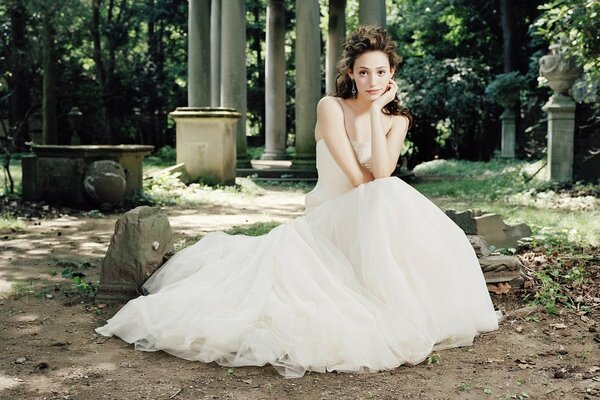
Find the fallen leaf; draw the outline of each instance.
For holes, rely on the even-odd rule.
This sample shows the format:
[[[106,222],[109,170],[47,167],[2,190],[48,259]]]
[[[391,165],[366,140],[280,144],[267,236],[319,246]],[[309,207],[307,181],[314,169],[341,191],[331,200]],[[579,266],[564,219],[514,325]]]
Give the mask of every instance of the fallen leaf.
[[[509,293],[512,287],[509,283],[498,283],[496,284],[487,284],[488,291],[489,291],[496,294],[504,294]]]

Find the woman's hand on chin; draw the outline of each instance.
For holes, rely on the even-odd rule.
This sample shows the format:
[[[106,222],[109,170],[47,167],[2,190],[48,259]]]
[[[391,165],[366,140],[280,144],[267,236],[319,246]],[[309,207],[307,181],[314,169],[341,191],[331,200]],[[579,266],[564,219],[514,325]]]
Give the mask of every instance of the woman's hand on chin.
[[[398,87],[394,80],[390,78],[386,91],[372,102],[371,107],[379,111],[389,103],[394,100],[397,93]]]

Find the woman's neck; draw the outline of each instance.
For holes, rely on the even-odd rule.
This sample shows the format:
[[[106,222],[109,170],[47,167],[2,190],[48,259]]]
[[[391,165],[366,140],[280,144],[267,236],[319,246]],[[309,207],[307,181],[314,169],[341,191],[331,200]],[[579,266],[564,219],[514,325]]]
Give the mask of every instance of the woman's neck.
[[[356,114],[360,114],[369,113],[372,102],[370,100],[364,99],[359,96],[360,97],[348,99],[347,101],[350,106]]]

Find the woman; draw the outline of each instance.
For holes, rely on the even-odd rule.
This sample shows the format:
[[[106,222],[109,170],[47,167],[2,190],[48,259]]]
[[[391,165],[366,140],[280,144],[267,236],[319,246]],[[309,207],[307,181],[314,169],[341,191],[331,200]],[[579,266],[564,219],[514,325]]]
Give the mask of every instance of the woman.
[[[306,215],[278,227],[262,237],[232,236],[217,231],[176,254],[144,284],[150,295],[133,299],[97,331],[104,336],[116,335],[143,351],[161,350],[189,360],[214,361],[224,366],[273,365],[279,373],[288,378],[301,377],[307,371],[374,371],[392,369],[404,363],[415,364],[425,360],[432,350],[471,344],[476,334],[498,328],[498,317],[491,302],[477,258],[464,233],[431,202],[402,181],[392,176],[410,122],[410,113],[399,108],[393,76],[398,61],[393,42],[382,28],[361,27],[346,40],[336,96],[323,98],[318,104],[316,125],[318,184],[306,197]]]

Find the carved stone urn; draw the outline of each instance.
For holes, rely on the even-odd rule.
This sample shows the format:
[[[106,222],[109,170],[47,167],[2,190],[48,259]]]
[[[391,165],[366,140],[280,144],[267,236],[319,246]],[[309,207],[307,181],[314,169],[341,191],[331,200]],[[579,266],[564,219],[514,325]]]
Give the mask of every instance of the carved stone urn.
[[[566,94],[580,75],[582,71],[580,67],[576,64],[572,58],[568,58],[560,51],[561,45],[560,43],[556,43],[549,46],[551,53],[540,58],[539,63],[539,74],[547,79],[549,87],[554,90],[555,94]]]

